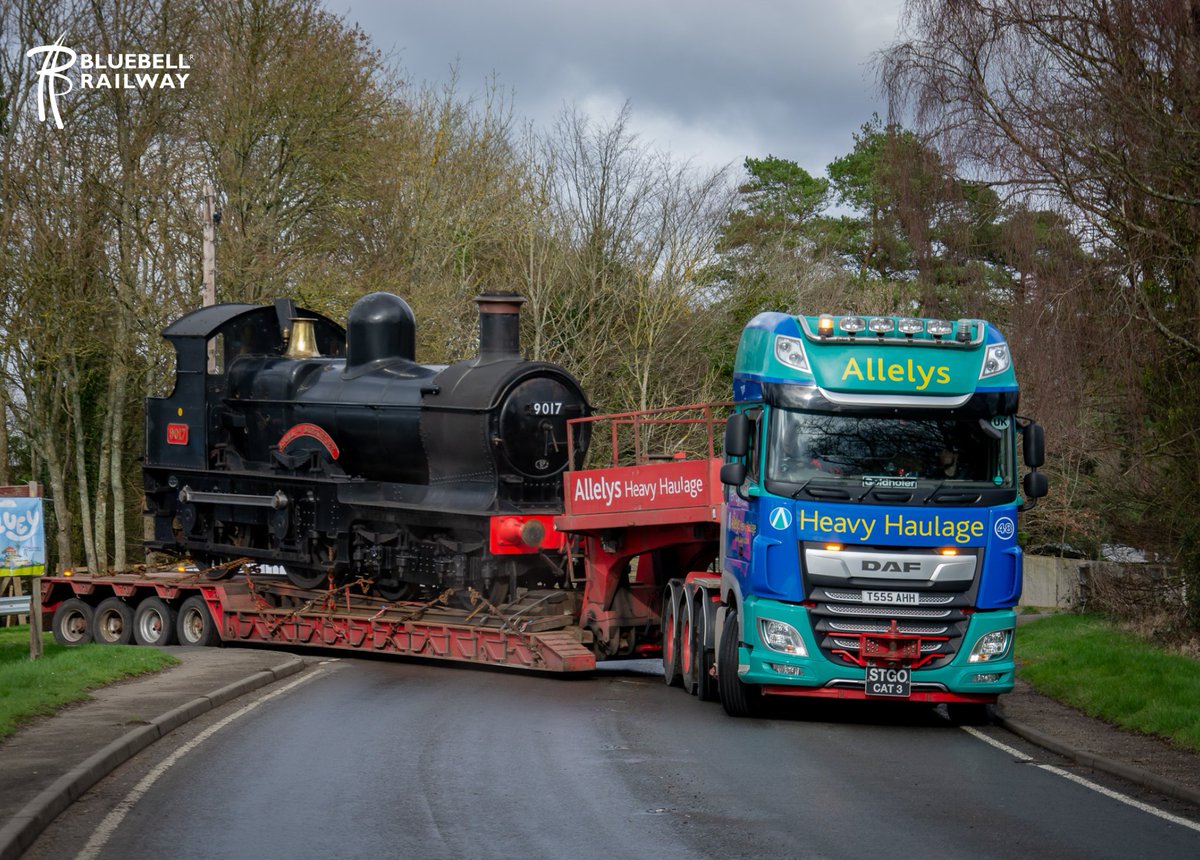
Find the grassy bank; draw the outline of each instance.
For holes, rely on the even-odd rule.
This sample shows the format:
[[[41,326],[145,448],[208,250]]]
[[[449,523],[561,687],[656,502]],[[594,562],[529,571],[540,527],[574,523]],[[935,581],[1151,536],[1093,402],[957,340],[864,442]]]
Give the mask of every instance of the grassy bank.
[[[22,723],[36,716],[50,714],[66,704],[87,699],[89,690],[122,679],[155,671],[178,662],[175,658],[156,649],[130,646],[104,646],[92,644],[69,648],[56,644],[48,633],[43,636],[44,657],[36,661],[29,660],[29,627],[0,628],[0,739],[12,734]]]
[[[1200,753],[1200,661],[1165,652],[1097,616],[1056,615],[1021,624],[1016,637],[1016,651],[1020,668],[1018,674],[1042,693],[1074,707],[1090,715],[1133,731],[1160,736],[1183,748]]]

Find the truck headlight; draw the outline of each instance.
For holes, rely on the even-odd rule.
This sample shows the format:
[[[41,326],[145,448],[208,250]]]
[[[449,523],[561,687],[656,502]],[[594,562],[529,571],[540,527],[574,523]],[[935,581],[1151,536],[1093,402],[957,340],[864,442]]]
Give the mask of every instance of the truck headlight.
[[[1002,657],[1008,652],[1012,633],[1010,629],[987,632],[978,639],[971,650],[968,660],[972,663],[985,662]]]
[[[801,657],[807,657],[807,650],[799,633],[793,626],[783,622],[765,618],[761,618],[759,622],[760,636],[765,645],[772,650],[783,653]]]

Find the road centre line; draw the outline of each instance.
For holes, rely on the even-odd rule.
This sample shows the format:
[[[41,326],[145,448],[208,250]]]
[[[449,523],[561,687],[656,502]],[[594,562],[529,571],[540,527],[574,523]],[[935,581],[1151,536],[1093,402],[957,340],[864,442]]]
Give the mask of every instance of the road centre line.
[[[291,682],[280,688],[265,695],[212,725],[178,748],[145,775],[112,810],[97,827],[92,836],[77,856],[75,860],[95,860],[131,810],[161,776],[184,756],[220,730],[269,701],[290,691],[316,678],[321,671],[317,670]]]
[[[1021,762],[1030,763],[1043,770],[1069,780],[1102,795],[1175,824],[1200,832],[1200,823],[1174,815],[1121,793],[1107,788],[1071,772],[1053,765],[1036,763],[1032,757],[989,736],[975,728],[963,726],[962,730],[976,738],[1012,756]]]

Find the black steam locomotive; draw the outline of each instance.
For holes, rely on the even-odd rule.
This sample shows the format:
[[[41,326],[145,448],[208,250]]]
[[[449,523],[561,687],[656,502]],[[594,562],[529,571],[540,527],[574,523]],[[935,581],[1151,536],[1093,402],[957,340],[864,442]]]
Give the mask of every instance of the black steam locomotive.
[[[186,315],[163,331],[177,354],[176,386],[169,397],[147,399],[144,477],[148,511],[155,518],[151,549],[191,556],[219,578],[223,561],[244,557],[283,567],[292,583],[304,588],[361,579],[388,599],[412,598],[437,589],[472,587],[487,595],[563,581],[565,571],[563,537],[552,529],[551,517],[562,509],[562,473],[568,467],[567,419],[588,415],[589,407],[577,381],[557,364],[522,360],[519,351],[520,296],[498,293],[479,296],[480,350],[477,357],[440,367],[415,363],[415,319],[405,300],[375,292],[360,299],[349,312],[348,331],[324,316],[279,299],[273,307],[222,303]]]

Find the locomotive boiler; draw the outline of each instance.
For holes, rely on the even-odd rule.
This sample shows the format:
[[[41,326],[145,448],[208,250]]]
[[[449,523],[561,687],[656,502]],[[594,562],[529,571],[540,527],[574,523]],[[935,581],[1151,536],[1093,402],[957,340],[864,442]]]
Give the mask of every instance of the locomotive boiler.
[[[566,574],[564,538],[552,528],[552,516],[562,510],[562,474],[568,465],[567,420],[590,413],[578,381],[556,364],[522,359],[519,349],[520,296],[493,292],[479,297],[479,355],[445,366],[415,362],[416,322],[406,301],[385,292],[359,298],[349,313],[346,329],[324,316],[279,299],[273,306],[222,303],[182,316],[162,333],[176,351],[176,387],[168,397],[147,399],[144,477],[148,511],[155,520],[150,549],[194,557],[215,578],[224,574],[218,563],[241,556],[283,567],[292,583],[304,588],[359,579],[388,599],[410,598],[442,589],[471,587],[496,599],[516,588],[561,584]]]

